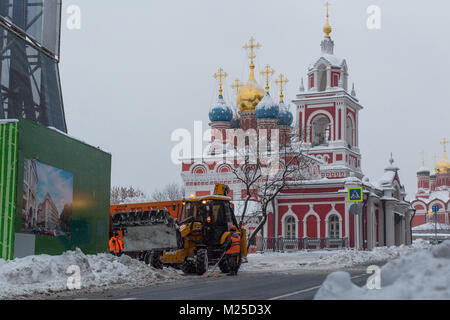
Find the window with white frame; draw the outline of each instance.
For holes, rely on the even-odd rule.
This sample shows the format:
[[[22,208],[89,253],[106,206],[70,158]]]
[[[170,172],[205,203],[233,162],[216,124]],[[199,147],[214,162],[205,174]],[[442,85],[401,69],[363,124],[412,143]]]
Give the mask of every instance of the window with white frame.
[[[285,227],[284,238],[289,239],[295,239],[296,237],[296,222],[294,217],[292,216],[287,216],[285,219]]]
[[[328,219],[328,237],[331,238],[339,238],[339,234],[340,228],[339,218],[337,215],[333,214],[334,215],[330,215]]]

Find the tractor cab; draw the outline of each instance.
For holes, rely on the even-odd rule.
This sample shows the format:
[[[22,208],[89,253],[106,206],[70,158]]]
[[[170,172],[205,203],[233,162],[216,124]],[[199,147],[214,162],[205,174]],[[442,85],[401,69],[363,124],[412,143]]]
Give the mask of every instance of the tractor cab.
[[[218,196],[207,196],[186,201],[183,207],[181,219],[181,224],[192,224],[191,231],[202,235],[202,243],[208,246],[215,246],[219,245],[223,234],[229,231],[232,225],[238,226],[233,210],[230,203],[229,198]]]

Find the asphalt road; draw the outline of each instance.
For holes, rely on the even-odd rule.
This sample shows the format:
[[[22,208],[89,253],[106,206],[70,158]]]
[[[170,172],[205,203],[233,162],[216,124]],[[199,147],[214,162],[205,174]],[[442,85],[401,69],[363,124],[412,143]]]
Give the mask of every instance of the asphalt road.
[[[215,276],[187,276],[186,280],[172,283],[141,288],[117,290],[106,292],[100,294],[75,297],[79,299],[122,300],[308,300],[313,299],[324,280],[331,271],[326,272],[304,271],[306,272],[278,273],[241,272],[236,276],[219,275]],[[353,283],[360,286],[365,285],[367,279],[370,275],[366,273],[366,266],[360,266],[346,271],[351,273]]]

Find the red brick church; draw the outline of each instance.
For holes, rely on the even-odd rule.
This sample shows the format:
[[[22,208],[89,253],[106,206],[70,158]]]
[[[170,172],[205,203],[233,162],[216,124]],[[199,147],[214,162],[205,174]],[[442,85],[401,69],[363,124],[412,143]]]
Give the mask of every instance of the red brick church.
[[[345,246],[362,249],[411,243],[411,226],[413,211],[411,204],[405,200],[406,193],[399,176],[399,170],[391,156],[379,180],[371,180],[362,173],[359,134],[359,113],[364,110],[355,93],[354,86],[349,87],[349,70],[346,60],[336,55],[327,13],[327,20],[319,53],[306,70],[306,85],[301,81],[299,91],[289,104],[284,102],[283,85],[286,81],[281,74],[276,83],[280,85],[280,98],[278,102],[271,98],[268,80],[265,93],[256,80],[254,60],[256,51],[261,46],[252,38],[245,47],[250,51],[250,61],[249,80],[244,85],[236,85],[236,101],[231,103],[224,100],[220,81],[219,97],[209,112],[210,128],[222,130],[277,129],[281,132],[297,132],[306,153],[316,161],[315,176],[298,184],[291,184],[279,194],[269,215],[260,238],[300,239],[302,244],[314,243],[322,247],[341,242]],[[222,161],[222,157],[211,155],[206,163],[203,158],[184,159],[182,165],[182,175],[187,195],[203,196],[212,193],[215,182],[226,183],[230,186],[232,200],[237,204],[245,198],[243,187],[232,174],[230,164]],[[362,213],[354,214],[350,209],[353,203],[349,202],[347,193],[348,187],[363,187]],[[262,72],[267,78],[273,73],[267,65]],[[216,76],[221,80],[224,75],[221,69]]]

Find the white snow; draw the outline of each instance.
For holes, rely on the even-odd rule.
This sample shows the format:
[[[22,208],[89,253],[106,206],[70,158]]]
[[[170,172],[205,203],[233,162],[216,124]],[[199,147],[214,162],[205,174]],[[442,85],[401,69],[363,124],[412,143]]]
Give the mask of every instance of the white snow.
[[[417,239],[412,246],[406,246],[378,247],[370,251],[361,251],[352,249],[332,250],[301,251],[286,253],[271,252],[269,253],[257,253],[248,255],[248,263],[241,265],[242,271],[257,272],[285,271],[320,270],[327,270],[352,267],[358,264],[382,261],[395,258],[402,255],[424,249],[430,246],[428,242],[421,239]]]
[[[450,241],[446,241],[441,244],[431,247],[425,250],[421,250],[407,254],[391,261],[384,265],[381,269],[381,289],[369,289],[365,286],[359,287],[352,283],[349,272],[335,272],[329,275],[317,293],[315,299],[363,300],[370,299],[397,300],[429,300],[450,299]]]
[[[422,201],[427,204],[428,204],[435,200],[440,200],[446,203],[450,200],[450,194],[449,190],[438,190],[432,191],[430,194],[428,189],[425,189],[424,192],[426,194],[418,194],[417,196],[418,200]],[[427,198],[424,197],[426,196]]]
[[[102,290],[116,287],[149,285],[177,280],[182,278],[180,272],[171,268],[160,270],[152,268],[144,263],[126,256],[116,257],[105,253],[94,255],[86,255],[78,248],[76,251],[69,251],[59,256],[39,255],[15,259],[10,261],[0,260],[0,299],[11,299],[32,296],[36,294],[45,294],[68,291],[67,282],[69,277],[73,275],[73,271],[66,274],[70,265],[74,265],[80,267],[81,289],[90,292],[97,292]]]
[[[120,204],[137,204],[153,202],[151,199],[144,195],[143,196],[131,197],[126,198],[124,201],[120,202]]]
[[[412,228],[413,232],[416,231],[431,230],[435,230],[435,223],[433,222],[429,222]],[[450,225],[447,224],[437,223],[437,230],[450,230]]]
[[[68,278],[74,275],[68,272],[68,268],[73,265],[80,267],[81,286],[82,294],[100,292],[110,289],[146,286],[175,281],[181,281],[187,279],[181,271],[170,268],[159,270],[127,256],[117,257],[105,253],[93,255],[88,255],[77,249],[58,256],[40,255],[14,259],[10,261],[0,260],[0,299],[18,299],[58,293],[65,294],[69,292],[67,285]],[[369,251],[359,251],[351,249],[306,251],[278,253],[248,254],[248,262],[241,265],[242,272],[286,272],[316,270],[335,270],[354,266],[363,263],[367,263],[402,257],[414,252],[421,251],[427,253],[431,245],[425,241],[417,239],[412,246],[388,247],[382,247]],[[343,279],[347,276],[342,276],[338,280],[345,283]],[[423,268],[423,260],[418,264]],[[450,244],[447,251],[450,252]]]

